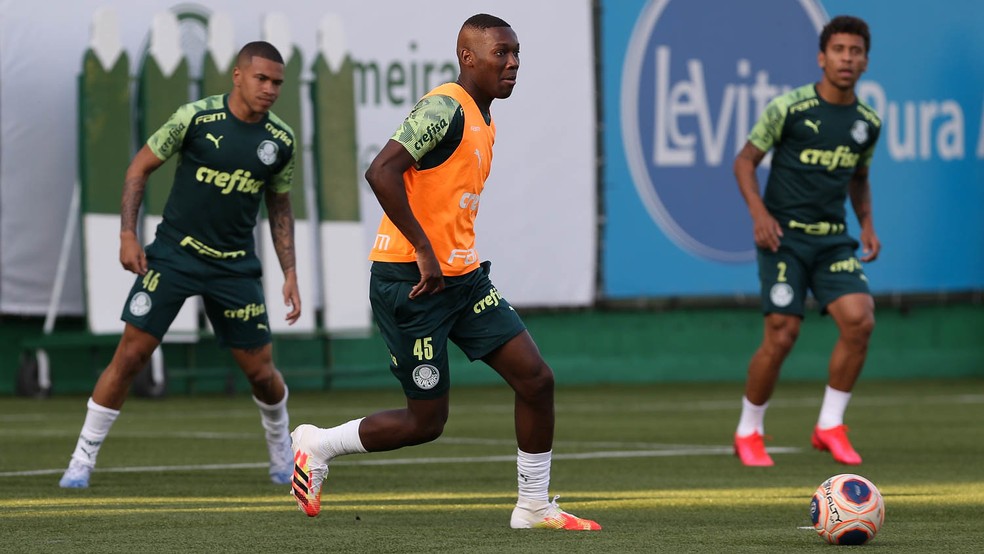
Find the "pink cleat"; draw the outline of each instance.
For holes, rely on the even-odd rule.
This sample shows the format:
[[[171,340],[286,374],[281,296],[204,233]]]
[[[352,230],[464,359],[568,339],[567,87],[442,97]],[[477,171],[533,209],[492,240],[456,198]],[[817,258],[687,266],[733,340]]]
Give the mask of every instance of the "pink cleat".
[[[734,444],[734,448],[735,454],[745,466],[756,467],[766,467],[773,466],[774,462],[766,451],[764,444],[764,436],[756,431],[751,434],[744,436],[735,435]]]
[[[822,429],[815,427],[812,437],[812,444],[814,448],[823,451],[830,451],[835,461],[847,465],[860,465],[862,461],[861,457],[854,449],[847,437],[848,426],[842,424],[829,429]]]
[[[524,529],[528,528],[541,529],[582,531],[594,531],[601,530],[601,526],[594,521],[578,517],[560,509],[557,503],[558,496],[555,496],[552,501],[534,505],[528,502],[519,500],[511,515],[510,527],[514,529]]]

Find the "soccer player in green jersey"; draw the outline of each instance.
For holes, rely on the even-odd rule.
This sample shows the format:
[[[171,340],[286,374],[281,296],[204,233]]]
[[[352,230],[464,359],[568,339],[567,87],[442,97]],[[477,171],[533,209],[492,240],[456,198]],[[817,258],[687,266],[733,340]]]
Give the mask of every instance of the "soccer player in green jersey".
[[[774,463],[764,447],[764,416],[783,362],[798,339],[807,291],[811,290],[823,313],[830,313],[840,333],[829,362],[828,383],[812,438],[814,448],[830,451],[837,462],[849,465],[861,464],[861,458],[849,442],[843,416],[866,357],[870,336],[875,325],[874,304],[861,263],[876,260],[881,246],[874,229],[868,172],[881,124],[873,110],[857,98],[854,86],[867,67],[871,39],[867,24],[857,17],[837,16],[826,25],[820,34],[818,62],[822,72],[820,82],[795,89],[770,102],[734,163],[734,174],[752,216],[764,315],[764,339],[750,360],[740,419],[735,436],[735,452],[746,466],[770,466]],[[859,243],[847,234],[845,202],[849,198],[859,224],[862,258],[855,257]],[[774,151],[764,196],[760,195],[756,169],[769,150]]]
[[[279,95],[284,76],[284,61],[275,47],[266,42],[250,42],[240,50],[235,64],[232,91],[181,106],[135,155],[127,170],[122,194],[120,263],[137,276],[123,310],[124,330],[112,360],[99,377],[88,403],[88,410],[77,444],[59,486],[66,488],[87,488],[100,449],[126,398],[133,379],[152,356],[187,297],[200,295],[220,345],[228,348],[251,385],[254,401],[258,405],[270,455],[270,479],[277,484],[289,484],[293,468],[287,408],[288,389],[273,362],[270,330],[261,281],[261,264],[255,252],[253,232],[262,196],[268,211],[274,246],[284,273],[283,300],[292,308],[285,318],[292,325],[302,313],[295,266],[294,223],[289,197],[296,144],[291,128],[269,111]],[[173,155],[179,156],[172,187],[153,243],[144,250],[136,235],[139,208],[149,175]]]

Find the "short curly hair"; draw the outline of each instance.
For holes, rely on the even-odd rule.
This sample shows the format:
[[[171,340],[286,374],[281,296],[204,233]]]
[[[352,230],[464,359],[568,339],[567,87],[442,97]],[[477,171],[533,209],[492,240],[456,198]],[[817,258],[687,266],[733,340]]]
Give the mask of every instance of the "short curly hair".
[[[870,35],[869,28],[866,22],[860,18],[846,15],[839,15],[830,20],[823,28],[819,40],[819,47],[821,52],[824,52],[832,34],[843,33],[856,35],[862,37],[864,41],[866,55],[870,50]]]

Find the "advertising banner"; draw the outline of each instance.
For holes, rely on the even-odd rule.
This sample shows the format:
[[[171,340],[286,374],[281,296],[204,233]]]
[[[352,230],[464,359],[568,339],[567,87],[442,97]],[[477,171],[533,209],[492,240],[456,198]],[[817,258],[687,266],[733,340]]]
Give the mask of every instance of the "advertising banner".
[[[503,0],[492,5],[474,0],[441,0],[428,3],[426,10],[407,2],[335,3],[293,0],[273,4],[254,0],[202,0],[198,2],[99,0],[23,2],[0,0],[0,313],[43,314],[50,299],[79,160],[76,136],[77,80],[89,41],[93,13],[105,7],[118,13],[120,41],[131,62],[131,75],[136,76],[146,55],[149,34],[156,12],[172,11],[179,19],[185,53],[194,82],[201,78],[209,17],[220,12],[231,26],[237,46],[263,37],[262,21],[273,11],[281,15],[304,62],[304,117],[302,145],[307,156],[306,186],[311,193],[308,211],[316,210],[311,112],[309,86],[319,54],[319,34],[326,16],[341,23],[345,38],[342,55],[350,55],[355,91],[356,175],[361,226],[363,289],[349,292],[353,295],[367,294],[369,261],[365,261],[374,238],[381,212],[362,176],[369,162],[398,127],[421,95],[440,83],[456,79],[455,37],[464,19],[487,10],[509,22],[520,38],[522,59],[517,86],[511,98],[494,102],[492,110],[498,129],[493,167],[482,198],[477,248],[481,258],[494,260],[493,280],[508,300],[519,306],[574,306],[590,304],[595,299],[597,224],[594,60],[590,1],[557,0],[534,2]],[[75,231],[59,313],[77,314],[83,311],[79,241]],[[121,191],[123,174],[103,175],[105,187]],[[305,298],[304,306],[313,309],[321,299]],[[307,213],[308,221],[320,221],[318,213]],[[106,244],[106,250],[115,251],[119,244]],[[189,99],[175,98],[175,107]]]
[[[919,2],[873,2],[756,0],[718,2],[711,0],[624,0],[602,2],[604,197],[606,215],[602,238],[603,296],[611,298],[756,295],[758,290],[751,220],[734,178],[731,165],[769,99],[792,88],[819,80],[818,35],[830,15],[847,13],[867,19],[873,36],[869,69],[858,85],[858,95],[881,115],[883,126],[871,169],[875,228],[884,246],[879,260],[864,267],[874,293],[959,291],[984,287],[984,149],[981,108],[984,97],[984,37],[977,31],[984,22],[984,5],[962,0],[960,9],[928,10]],[[859,230],[853,212],[848,208],[848,232],[857,237]],[[765,185],[769,156],[759,169],[760,182]]]

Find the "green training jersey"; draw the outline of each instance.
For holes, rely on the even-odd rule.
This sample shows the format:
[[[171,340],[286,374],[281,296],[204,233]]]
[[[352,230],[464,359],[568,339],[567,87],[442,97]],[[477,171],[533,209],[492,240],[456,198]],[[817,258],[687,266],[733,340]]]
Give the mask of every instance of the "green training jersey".
[[[270,111],[257,123],[247,123],[236,118],[228,108],[228,95],[215,95],[182,106],[148,140],[147,145],[160,160],[179,154],[173,185],[163,211],[163,220],[157,229],[157,238],[164,237],[211,259],[232,260],[254,255],[255,250],[253,233],[261,200],[267,187],[280,194],[290,190],[294,165],[295,139],[291,128]]]
[[[790,219],[805,223],[822,222],[844,223],[849,183],[858,166],[869,166],[880,131],[881,121],[872,108],[859,101],[849,105],[830,104],[822,99],[812,84],[797,88],[772,100],[750,133],[748,140],[756,147],[765,152],[774,149],[771,167],[763,199],[768,211],[784,226]]]
[[[416,168],[420,170],[432,169],[444,163],[455,151],[463,139],[464,121],[464,111],[460,103],[452,97],[440,93],[421,98],[402,124],[390,138],[401,144],[417,161]],[[490,120],[486,116],[486,124]]]

